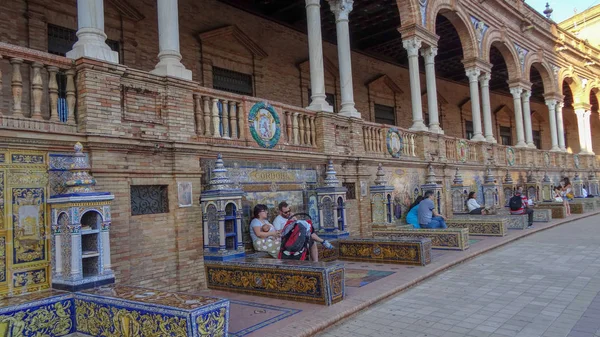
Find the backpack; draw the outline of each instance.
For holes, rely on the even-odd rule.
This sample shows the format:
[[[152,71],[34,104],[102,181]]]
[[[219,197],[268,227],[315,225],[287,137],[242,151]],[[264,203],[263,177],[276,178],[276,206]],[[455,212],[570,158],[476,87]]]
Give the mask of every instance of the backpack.
[[[522,199],[520,195],[514,195],[516,196],[512,196],[509,201],[509,206],[511,211],[517,211],[522,208]]]
[[[282,231],[281,246],[278,258],[281,259],[305,260],[308,252],[308,247],[312,229],[312,225],[310,221],[298,220],[294,221],[288,221]]]

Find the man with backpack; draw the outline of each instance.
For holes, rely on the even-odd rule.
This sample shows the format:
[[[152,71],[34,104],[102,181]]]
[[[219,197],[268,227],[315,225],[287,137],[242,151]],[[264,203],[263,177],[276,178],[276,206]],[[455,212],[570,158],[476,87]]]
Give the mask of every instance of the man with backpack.
[[[510,214],[516,215],[527,214],[528,216],[528,228],[533,228],[533,214],[534,210],[528,206],[529,201],[527,197],[523,193],[523,187],[518,187],[514,195],[510,198],[509,202]]]
[[[282,252],[286,255],[297,255],[297,253],[306,254],[306,252],[303,252],[304,240],[306,240],[307,249],[310,256],[311,261],[318,261],[318,249],[314,242],[319,242],[327,249],[334,249],[333,245],[326,240],[322,239],[315,233],[311,222],[291,218],[291,209],[286,201],[282,201],[278,206],[280,214],[275,218],[274,223],[275,226],[282,226],[283,233],[282,234]],[[291,227],[286,230],[284,225],[291,220],[291,221],[295,221],[289,224]],[[295,241],[299,241],[300,245],[296,246]],[[304,257],[298,257],[299,259],[304,260]],[[280,254],[281,258],[285,258]]]

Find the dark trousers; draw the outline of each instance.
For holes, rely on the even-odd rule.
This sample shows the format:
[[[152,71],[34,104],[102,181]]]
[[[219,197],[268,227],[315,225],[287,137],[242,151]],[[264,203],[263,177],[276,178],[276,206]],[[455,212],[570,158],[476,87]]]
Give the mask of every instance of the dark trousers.
[[[534,210],[531,208],[526,208],[525,211],[528,216],[528,223],[530,226],[533,225],[533,216]]]
[[[474,209],[468,213],[470,214],[477,215],[481,215],[483,210],[485,209],[482,207],[479,208]]]

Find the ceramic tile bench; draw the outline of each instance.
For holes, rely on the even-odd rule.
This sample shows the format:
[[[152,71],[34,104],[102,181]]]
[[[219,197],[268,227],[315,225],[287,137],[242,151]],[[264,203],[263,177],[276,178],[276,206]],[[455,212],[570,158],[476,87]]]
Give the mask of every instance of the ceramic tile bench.
[[[208,288],[268,297],[272,297],[327,305],[331,305],[342,300],[345,296],[344,281],[344,267],[343,262],[315,262],[257,258],[241,258],[236,260],[224,261],[205,261],[205,268]]]
[[[228,332],[229,312],[229,300],[181,293],[172,293],[141,288],[111,285],[92,289],[84,292],[72,293],[51,290],[7,299],[0,300],[0,330],[3,336],[46,336],[50,337],[69,336],[76,333],[91,336],[188,336],[192,337],[207,336],[226,336]]]
[[[571,208],[571,212],[574,214],[582,214],[585,212],[591,212],[595,210],[596,208],[596,203],[595,198],[575,198],[570,204]],[[577,211],[573,211],[574,207],[574,206]]]
[[[337,242],[340,260],[362,261],[378,263],[391,263],[413,265],[428,265],[431,261],[431,240],[428,238],[413,238],[402,237],[398,238],[354,238],[342,239]]]
[[[469,230],[466,228],[449,228],[447,229],[410,229],[381,231],[373,231],[373,237],[377,239],[382,238],[398,238],[402,237],[417,238],[427,238],[431,239],[433,249],[465,250],[469,248]]]
[[[533,222],[548,222],[552,220],[552,210],[550,209],[534,209],[533,218]]]
[[[506,235],[509,221],[504,217],[488,215],[454,214],[454,218],[446,220],[446,223],[449,228],[468,228],[470,235],[495,236],[502,236]]]
[[[543,203],[539,203],[534,206],[534,215],[535,217],[535,212],[539,210],[547,209],[551,210],[551,218],[554,219],[562,219],[566,218],[566,210],[562,202],[541,202]]]

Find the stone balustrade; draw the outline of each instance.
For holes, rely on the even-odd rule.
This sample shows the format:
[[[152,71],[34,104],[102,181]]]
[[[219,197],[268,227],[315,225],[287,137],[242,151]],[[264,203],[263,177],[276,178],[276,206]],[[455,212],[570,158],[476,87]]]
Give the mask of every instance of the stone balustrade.
[[[0,108],[0,127],[19,129],[26,129],[61,132],[75,132],[75,109],[76,103],[75,70],[73,61],[64,57],[54,55],[23,47],[0,42],[0,104],[4,109]],[[3,77],[2,70],[8,70],[8,76]],[[10,83],[3,83],[3,78],[10,78]]]
[[[445,157],[447,162],[452,162],[456,163],[461,162],[478,163],[479,159],[478,148],[477,143],[469,141],[470,140],[460,139],[452,137],[444,136],[442,142],[439,146],[444,146],[445,150]]]
[[[367,122],[363,122],[363,146],[367,155],[376,155],[374,156],[390,155],[387,142],[387,135],[390,130],[389,126]],[[397,133],[401,143],[401,145],[398,156],[403,157],[417,157],[416,148],[416,134],[399,128],[394,128],[393,131]]]
[[[246,118],[243,96],[235,95],[226,93],[201,90],[203,91],[193,93],[196,134],[201,137],[208,137],[238,140],[239,139],[245,140],[245,131],[247,127],[247,116]]]
[[[285,118],[281,120],[283,138],[286,143],[290,145],[316,148],[317,134],[315,121],[316,117],[315,113],[310,111],[289,106],[285,106],[283,109]]]

